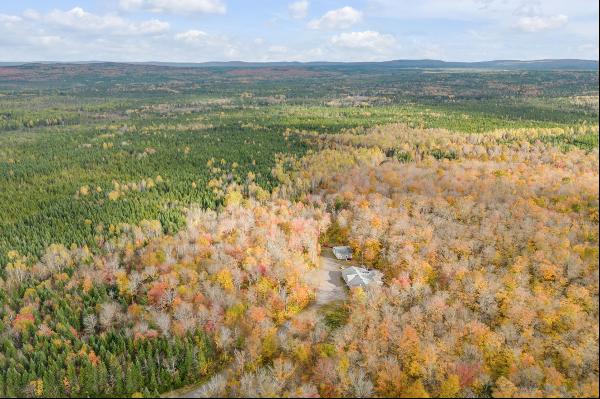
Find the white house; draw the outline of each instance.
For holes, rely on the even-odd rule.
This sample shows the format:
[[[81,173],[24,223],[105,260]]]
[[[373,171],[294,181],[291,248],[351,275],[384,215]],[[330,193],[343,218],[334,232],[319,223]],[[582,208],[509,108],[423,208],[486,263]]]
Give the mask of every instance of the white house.
[[[348,286],[349,287],[355,287],[359,286],[363,287],[373,283],[380,285],[382,284],[381,277],[382,279],[382,273],[376,270],[369,270],[362,267],[352,266],[342,270],[342,277]]]

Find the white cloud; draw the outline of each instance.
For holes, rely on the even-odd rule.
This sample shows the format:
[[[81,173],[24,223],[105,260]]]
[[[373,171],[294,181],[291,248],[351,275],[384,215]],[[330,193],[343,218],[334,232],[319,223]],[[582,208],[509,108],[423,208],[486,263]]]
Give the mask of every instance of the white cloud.
[[[308,27],[312,29],[344,29],[348,28],[362,20],[363,13],[349,6],[347,6],[342,8],[329,11],[322,16],[321,18],[312,20],[308,23]]]
[[[23,19],[17,16],[2,14],[0,14],[0,23],[10,24],[19,22]]]
[[[175,35],[175,38],[180,41],[185,42],[189,44],[193,44],[201,42],[205,42],[208,38],[208,34],[202,31],[198,30],[187,30],[189,31],[179,33]]]
[[[366,50],[376,52],[385,52],[391,49],[396,43],[396,39],[391,34],[382,34],[375,31],[368,30],[368,31],[343,33],[333,36],[330,40],[331,44],[349,49],[360,50]]]
[[[170,27],[169,23],[154,19],[140,22],[133,22],[116,15],[109,14],[100,16],[87,12],[79,6],[67,11],[54,10],[47,14],[41,14],[35,11],[29,10],[24,13],[24,17],[33,21],[40,23],[45,23],[52,26],[85,32],[99,32],[110,35],[141,35],[162,33],[168,31]]]
[[[305,18],[308,14],[309,5],[309,1],[307,0],[299,0],[289,4],[288,9],[291,17],[295,19],[301,19]]]
[[[164,13],[187,14],[203,13],[206,14],[225,14],[227,9],[225,3],[221,0],[121,0],[119,1],[121,8],[128,10],[146,10],[151,12]]]
[[[557,15],[551,16],[524,16],[519,18],[515,26],[522,31],[532,33],[540,31],[555,29],[559,28],[567,24],[568,20],[568,16],[561,14]]]
[[[174,37],[176,41],[183,44],[183,48],[201,49],[205,52],[216,55],[211,55],[211,61],[220,61],[224,58],[229,59],[232,57],[238,57],[240,53],[239,46],[228,38],[224,36],[216,35],[212,35],[200,30],[191,29],[187,31],[178,33]]]
[[[391,0],[365,0],[360,11],[346,7],[320,14],[314,20],[311,14],[317,2],[306,0],[308,10],[305,16],[302,0],[286,0],[281,2],[285,16],[268,23],[273,11],[268,2],[247,2],[264,16],[256,20],[254,11],[233,20],[217,16],[212,19],[204,13],[224,13],[227,0],[112,0],[133,13],[97,12],[85,7],[77,7],[51,11],[29,10],[11,16],[0,4],[0,61],[60,60],[65,61],[89,60],[132,61],[156,60],[194,62],[221,60],[272,61],[291,60],[314,61],[376,61],[403,58],[438,58],[450,60],[475,60],[505,58],[598,58],[598,3],[590,0],[452,0],[421,0],[414,2]],[[315,31],[303,31],[301,25],[285,26],[295,15],[304,18],[302,25]],[[179,16],[170,14],[193,15],[195,19],[182,20]],[[145,16],[150,12],[171,13],[153,17]],[[206,25],[192,25],[200,16]],[[542,34],[528,33],[527,40],[523,40],[523,32],[546,32]],[[224,22],[217,26],[215,18]]]

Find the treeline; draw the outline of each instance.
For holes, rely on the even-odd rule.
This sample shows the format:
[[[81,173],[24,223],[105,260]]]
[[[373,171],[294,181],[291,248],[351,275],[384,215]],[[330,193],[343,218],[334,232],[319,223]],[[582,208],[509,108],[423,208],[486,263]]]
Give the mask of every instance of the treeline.
[[[221,202],[207,185],[212,175],[207,163],[212,157],[219,163],[224,160],[231,181],[243,181],[249,172],[253,171],[256,184],[267,190],[273,189],[274,181],[270,175],[275,153],[302,153],[308,147],[296,137],[285,137],[280,132],[268,131],[257,134],[250,128],[242,128],[237,121],[224,121],[217,126],[196,121],[194,116],[188,116],[168,127],[154,119],[139,121],[134,124],[120,124],[83,127],[56,127],[43,131],[10,133],[0,139],[0,167],[0,214],[0,268],[6,264],[8,251],[17,250],[21,253],[39,256],[50,243],[94,245],[95,226],[116,224],[123,222],[136,223],[144,219],[157,219],[161,221],[166,232],[174,232],[183,225],[184,208],[191,204],[198,204],[204,208],[215,209]],[[114,183],[146,182],[159,176],[165,181],[147,189],[114,189]],[[89,195],[77,195],[83,189],[87,189]]]

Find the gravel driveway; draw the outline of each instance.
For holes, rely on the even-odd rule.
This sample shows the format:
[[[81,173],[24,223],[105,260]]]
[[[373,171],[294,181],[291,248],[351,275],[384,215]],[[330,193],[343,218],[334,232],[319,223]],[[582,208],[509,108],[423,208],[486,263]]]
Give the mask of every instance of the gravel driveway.
[[[341,275],[341,269],[350,266],[344,261],[337,260],[333,255],[330,249],[326,249],[320,258],[321,262],[321,267],[309,273],[308,280],[316,289],[316,298],[315,305],[320,306],[338,300],[342,300],[346,299],[347,291]]]

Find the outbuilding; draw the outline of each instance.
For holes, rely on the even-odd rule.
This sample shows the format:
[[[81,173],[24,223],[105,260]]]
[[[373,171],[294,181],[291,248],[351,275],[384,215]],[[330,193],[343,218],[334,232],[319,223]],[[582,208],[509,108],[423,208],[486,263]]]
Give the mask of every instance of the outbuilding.
[[[340,260],[351,260],[352,258],[352,251],[350,247],[348,246],[334,246],[333,249],[333,253],[336,258]]]

